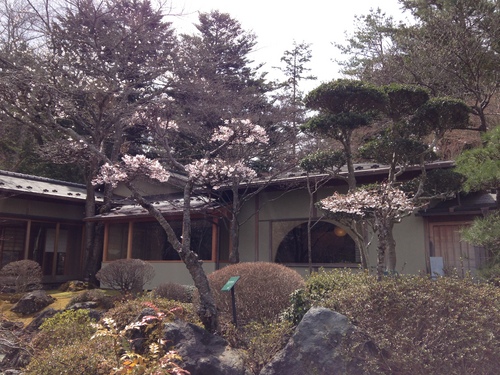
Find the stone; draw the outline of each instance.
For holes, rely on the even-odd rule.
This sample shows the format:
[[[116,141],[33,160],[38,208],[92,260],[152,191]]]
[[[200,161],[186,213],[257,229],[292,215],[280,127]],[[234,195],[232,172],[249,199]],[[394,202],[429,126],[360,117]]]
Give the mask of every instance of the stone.
[[[192,324],[179,321],[176,321],[171,323],[167,323],[164,330],[163,338],[177,351],[184,361],[182,367],[193,375],[251,375],[250,371],[245,368],[243,359],[239,351],[234,349],[230,348],[225,340],[219,336],[214,335],[200,327]]]
[[[31,333],[39,330],[40,327],[47,318],[53,317],[56,313],[60,312],[60,310],[56,310],[52,308],[49,308],[35,315],[32,321],[26,326],[25,331],[29,333]]]
[[[21,315],[29,315],[40,311],[55,301],[55,299],[42,290],[37,290],[28,293],[21,298],[10,310]]]
[[[285,347],[261,370],[260,375],[301,375],[305,374],[326,375],[346,374],[353,375],[364,374],[359,362],[342,354],[342,348],[348,345],[350,337],[357,329],[351,324],[345,316],[325,308],[311,308],[305,315]],[[370,345],[365,345],[368,349]]]
[[[66,307],[66,310],[70,310],[87,309],[94,309],[98,307],[99,305],[99,303],[94,301],[86,301],[84,302],[78,302]]]

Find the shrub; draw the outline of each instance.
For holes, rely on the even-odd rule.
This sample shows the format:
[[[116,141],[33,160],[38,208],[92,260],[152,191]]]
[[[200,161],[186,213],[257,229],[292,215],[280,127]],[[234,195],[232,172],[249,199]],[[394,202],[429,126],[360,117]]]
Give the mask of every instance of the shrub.
[[[115,307],[109,310],[104,314],[103,318],[110,318],[116,323],[117,329],[121,330],[125,328],[125,326],[131,323],[138,317],[142,310],[152,305],[161,312],[168,316],[174,316],[183,320],[195,324],[200,324],[199,319],[193,308],[192,304],[188,304],[175,301],[158,298],[152,298],[147,296],[136,299],[129,300],[116,303]]]
[[[92,289],[90,290],[86,290],[81,293],[76,295],[71,298],[66,307],[68,307],[76,303],[88,302],[90,301],[98,303],[100,308],[107,310],[113,307],[115,301],[114,297],[107,295],[104,291],[97,289]]]
[[[110,338],[104,337],[94,340],[89,340],[84,342],[78,341],[71,344],[48,349],[39,352],[32,357],[31,361],[22,373],[25,375],[47,375],[62,374],[73,375],[77,374],[86,375],[106,375],[111,374],[115,363],[112,351],[113,346]]]
[[[43,276],[42,270],[39,264],[32,260],[21,260],[6,264],[0,271],[0,283],[1,289],[13,290],[17,293],[22,293],[31,290],[41,289],[42,276]]]
[[[424,277],[395,277],[381,281],[337,289],[326,299],[322,299],[321,304],[345,315],[374,341],[382,353],[387,353],[383,362],[365,363],[370,373],[427,374],[496,374],[500,357],[500,289],[488,284],[476,284],[470,279],[464,279],[444,277],[433,281]]]
[[[231,276],[241,276],[235,286],[235,294],[238,323],[244,324],[254,321],[271,321],[276,319],[283,309],[289,305],[289,297],[292,292],[304,286],[304,280],[296,271],[276,263],[258,262],[254,263],[241,263],[228,266],[212,273],[208,277],[215,300],[220,313],[220,321],[232,321],[231,293],[221,291],[221,289]]]
[[[159,285],[153,290],[153,294],[158,297],[177,301],[181,302],[188,303],[192,302],[192,290],[187,286],[168,282],[170,283],[164,283]]]
[[[72,344],[78,341],[84,342],[90,339],[96,330],[92,323],[96,323],[89,315],[89,310],[79,309],[81,310],[66,310],[58,313],[52,317],[46,319],[40,327],[40,332],[35,337],[33,341],[33,346],[40,348],[46,348],[50,346],[63,346]]]
[[[292,332],[292,325],[287,322],[252,322],[245,326],[239,333],[240,348],[244,348],[244,358],[246,366],[251,370],[253,374],[259,374],[263,367],[272,360],[275,355],[285,346]]]
[[[107,287],[112,289],[121,291],[123,293],[136,293],[142,291],[145,285],[153,279],[154,275],[154,270],[153,266],[139,259],[122,259],[113,261],[97,272],[96,278]]]
[[[298,324],[311,306],[320,306],[334,294],[346,289],[359,288],[361,289],[372,283],[376,283],[376,277],[366,272],[359,271],[355,272],[347,269],[337,269],[330,271],[321,270],[312,274],[306,279],[305,288],[294,291],[290,296],[290,306],[282,313],[281,318],[294,324]]]
[[[500,287],[500,263],[495,263],[480,269],[478,273],[480,277],[498,287]]]

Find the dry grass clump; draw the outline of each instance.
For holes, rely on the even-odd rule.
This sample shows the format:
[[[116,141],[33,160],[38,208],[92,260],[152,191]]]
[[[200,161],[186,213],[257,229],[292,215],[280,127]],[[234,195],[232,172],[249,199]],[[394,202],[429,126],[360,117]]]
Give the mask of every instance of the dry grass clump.
[[[384,360],[365,364],[371,374],[466,374],[487,375],[497,373],[500,358],[500,289],[489,284],[477,284],[473,280],[445,277],[433,281],[425,277],[407,276],[405,277],[387,278],[380,282],[363,282],[336,288],[328,297],[325,288],[319,293],[309,293],[309,297],[314,296],[319,297],[319,301],[309,300],[312,305],[319,304],[345,315],[374,341],[382,353],[386,353]],[[331,273],[330,279],[343,278],[339,273]],[[320,276],[324,281],[328,278],[327,274]],[[353,343],[351,350],[355,349],[357,343]],[[339,285],[336,281],[330,285]]]
[[[241,263],[228,266],[207,276],[220,314],[221,322],[232,321],[231,292],[221,292],[221,289],[231,276],[241,276],[235,286],[236,307],[238,323],[243,325],[254,321],[258,322],[275,320],[278,316],[289,304],[290,294],[297,289],[304,287],[304,280],[297,272],[280,264],[263,262]]]

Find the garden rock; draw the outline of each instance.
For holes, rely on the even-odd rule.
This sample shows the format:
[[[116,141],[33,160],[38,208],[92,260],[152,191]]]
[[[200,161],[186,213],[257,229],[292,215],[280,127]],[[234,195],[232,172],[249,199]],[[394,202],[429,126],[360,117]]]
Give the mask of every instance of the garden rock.
[[[99,303],[94,301],[86,301],[84,302],[78,302],[66,307],[66,310],[70,310],[89,309],[94,309],[98,307],[99,305]]]
[[[39,330],[40,327],[43,323],[47,319],[54,316],[56,313],[60,312],[60,310],[56,310],[52,308],[49,308],[35,315],[32,321],[26,326],[25,331],[29,333],[31,333]]]
[[[6,374],[24,366],[28,363],[31,357],[29,351],[24,347],[23,343],[25,341],[22,323],[12,322],[3,319],[0,324],[0,374]]]
[[[12,311],[21,315],[29,315],[37,312],[41,310],[55,301],[53,297],[48,295],[45,291],[41,290],[36,290],[25,295],[11,308],[11,312]]]
[[[192,324],[178,321],[166,324],[164,331],[163,338],[170,343],[183,359],[183,368],[188,371],[193,375],[250,375],[249,371],[245,369],[241,355],[237,350],[231,349],[223,338],[212,334],[200,327]]]
[[[301,375],[306,374],[325,375],[346,374],[355,375],[364,373],[357,368],[359,364],[350,357],[342,354],[342,347],[349,342],[350,335],[357,329],[348,322],[347,317],[325,308],[311,308],[305,315],[285,347],[261,370],[260,375]]]

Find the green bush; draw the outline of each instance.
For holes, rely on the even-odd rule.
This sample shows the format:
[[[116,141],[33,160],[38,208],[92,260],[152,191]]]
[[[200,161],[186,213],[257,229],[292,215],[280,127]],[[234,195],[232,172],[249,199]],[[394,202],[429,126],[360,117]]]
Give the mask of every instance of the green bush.
[[[46,319],[44,323],[40,327],[40,332],[35,337],[33,341],[33,345],[38,348],[45,348],[49,346],[63,346],[72,344],[75,342],[88,341],[96,330],[93,326],[94,320],[90,318],[88,310],[81,309],[79,310],[66,310],[58,313],[52,317]]]
[[[157,286],[153,291],[154,296],[166,299],[173,300],[181,302],[188,303],[192,302],[192,289],[186,286],[179,284],[168,282],[169,283],[164,283]]]
[[[274,321],[284,309],[289,306],[289,297],[292,292],[304,286],[304,280],[297,272],[280,264],[263,262],[241,263],[225,267],[207,276],[219,311],[221,322],[232,321],[231,293],[221,291],[221,289],[231,276],[241,276],[235,286],[235,294],[238,323],[242,325],[255,321]]]
[[[382,353],[387,353],[384,361],[373,363],[365,363],[370,373],[403,374],[492,374],[497,372],[497,367],[500,362],[500,295],[500,289],[488,284],[478,284],[469,279],[444,277],[433,281],[424,277],[396,277],[387,278],[382,281],[338,289],[327,298],[320,299],[322,305],[345,315],[374,341]]]
[[[479,270],[479,276],[485,280],[485,281],[489,282],[498,287],[500,287],[500,263],[496,263],[487,266]]]
[[[281,318],[294,324],[298,324],[302,318],[311,306],[320,306],[334,294],[342,290],[356,288],[361,289],[372,283],[376,283],[376,277],[364,271],[354,271],[346,269],[336,269],[331,271],[321,270],[310,275],[306,280],[305,287],[294,291],[290,296],[290,306],[282,313]]]

